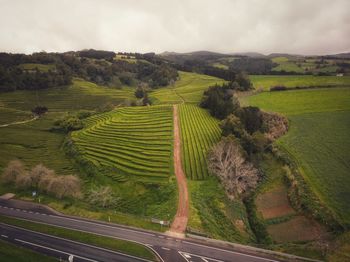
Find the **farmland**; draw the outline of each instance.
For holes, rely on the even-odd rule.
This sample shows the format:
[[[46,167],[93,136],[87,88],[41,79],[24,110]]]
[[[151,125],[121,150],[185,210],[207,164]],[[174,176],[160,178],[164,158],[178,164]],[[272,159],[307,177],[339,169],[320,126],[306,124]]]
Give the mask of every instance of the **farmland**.
[[[217,143],[220,137],[220,129],[218,125],[218,121],[214,118],[210,116],[208,112],[194,105],[189,105],[185,104],[180,106],[180,120],[181,130],[182,152],[182,156],[185,172],[188,177],[194,180],[201,180],[208,177],[208,173],[206,159],[209,148],[214,144]]]
[[[279,71],[299,73],[303,74],[306,73],[330,73],[335,74],[340,67],[338,63],[347,63],[347,60],[335,60],[330,58],[326,59],[321,59],[310,57],[307,58],[298,56],[293,57],[293,56],[288,57],[282,56],[272,58],[272,61],[277,64],[271,71]]]
[[[350,90],[346,88],[334,88],[330,89],[305,90],[277,92],[266,92],[243,99],[243,103],[261,107],[262,109],[279,112],[287,115],[290,121],[291,126],[290,131],[276,142],[290,153],[297,163],[303,176],[309,185],[324,203],[336,213],[341,223],[346,224],[350,223],[349,202],[350,182],[348,174],[350,161],[348,151],[350,147],[348,136],[350,129]]]
[[[176,104],[184,102],[186,103],[197,104],[199,103],[202,97],[203,93],[209,86],[222,83],[225,81],[215,77],[193,73],[185,72],[179,72],[179,80],[175,82],[174,86],[170,86],[166,88],[161,88],[150,93],[150,96],[156,104]]]
[[[123,175],[129,179],[137,178],[137,179],[149,182],[166,182],[171,174],[172,166],[172,140],[173,136],[172,131],[172,110],[171,106],[155,106],[153,107],[139,107],[121,108],[111,112],[89,118],[86,122],[86,128],[80,131],[73,132],[72,137],[82,155],[97,166],[107,166],[116,168],[116,180],[124,180]]]
[[[59,173],[67,174],[77,172],[70,160],[66,157],[64,152],[60,149],[64,139],[64,134],[49,131],[55,121],[69,112],[76,112],[79,110],[93,110],[106,103],[112,103],[116,104],[121,103],[127,98],[132,98],[132,91],[126,88],[119,90],[102,87],[92,83],[77,79],[72,86],[52,88],[47,90],[31,91],[19,91],[0,94],[0,105],[1,125],[32,118],[31,109],[38,105],[47,105],[49,112],[39,119],[25,124],[0,127],[0,165],[0,169],[4,167],[9,161],[15,158],[19,158],[31,166],[41,162],[54,169]]]
[[[251,75],[250,77],[255,89],[259,89],[268,90],[274,86],[284,86],[288,88],[299,87],[320,87],[325,86],[323,87],[332,86],[350,86],[350,76],[341,76],[343,77],[335,76],[324,76],[302,75],[295,76],[289,75]]]

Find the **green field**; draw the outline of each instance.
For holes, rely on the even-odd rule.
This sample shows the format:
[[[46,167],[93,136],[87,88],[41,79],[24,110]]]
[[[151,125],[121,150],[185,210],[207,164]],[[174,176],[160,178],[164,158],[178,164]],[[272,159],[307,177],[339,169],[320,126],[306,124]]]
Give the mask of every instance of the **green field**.
[[[166,182],[172,174],[172,166],[173,118],[171,106],[153,106],[151,107],[129,107],[122,108],[103,114],[91,117],[86,120],[86,128],[72,133],[72,138],[78,147],[81,154],[97,166],[107,166],[115,168],[115,180],[125,180],[122,178],[135,179],[150,182]]]
[[[333,88],[329,89],[317,89],[297,90],[274,92],[264,92],[257,95],[246,97],[241,99],[241,103],[244,105],[250,104],[261,108],[267,111],[273,111],[288,115],[297,115],[307,113],[321,112],[350,110],[350,88]]]
[[[205,110],[197,106],[184,104],[179,107],[181,132],[182,152],[182,161],[184,166],[184,170],[187,176],[188,177],[194,180],[200,180],[208,177],[208,172],[206,158],[207,160],[207,154],[210,147],[219,141],[220,137],[220,129],[218,125],[218,121],[214,118]]]
[[[287,115],[291,123],[290,131],[276,142],[290,153],[298,164],[300,170],[308,184],[320,198],[329,207],[336,213],[342,223],[350,225],[350,205],[348,200],[350,196],[350,178],[349,174],[350,166],[349,150],[350,146],[350,140],[348,139],[350,131],[350,89],[346,88],[331,88],[333,89],[301,90],[278,92],[266,92],[249,97],[243,98],[243,104],[248,104],[256,106],[266,110],[279,112]]]
[[[332,86],[350,86],[350,76],[341,76],[343,77],[335,76],[323,76],[301,75],[298,76],[286,75],[281,76],[277,75],[251,75],[250,78],[254,85],[255,89],[259,89],[268,90],[272,87],[281,85],[288,88],[299,87],[320,87],[325,86],[323,87]]]
[[[48,72],[49,70],[53,70],[52,71],[56,69],[56,66],[53,64],[43,64],[29,63],[25,63],[27,64],[23,64],[19,65],[20,68],[24,70],[38,70],[42,72]]]
[[[204,91],[208,89],[208,87],[213,85],[223,83],[224,80],[214,77],[194,73],[184,72],[179,72],[179,79],[175,82],[174,86],[169,86],[165,88],[161,88],[150,93],[151,99],[157,104],[177,104],[185,102],[186,103],[198,104],[201,100]]]
[[[302,74],[310,72],[313,73],[319,73],[321,72],[326,73],[330,73],[335,74],[339,67],[335,63],[341,61],[335,61],[332,59],[316,59],[312,58],[310,59],[306,59],[303,57],[295,57],[291,58],[282,56],[279,57],[275,57],[271,60],[278,65],[271,70],[274,71],[280,71],[291,72],[302,73]],[[347,62],[347,60],[343,60],[342,62]]]

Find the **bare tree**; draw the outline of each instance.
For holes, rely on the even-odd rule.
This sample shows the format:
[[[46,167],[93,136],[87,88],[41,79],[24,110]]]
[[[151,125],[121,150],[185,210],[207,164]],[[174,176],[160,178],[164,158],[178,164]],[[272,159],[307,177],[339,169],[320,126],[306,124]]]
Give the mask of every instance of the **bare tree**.
[[[18,175],[25,174],[25,168],[22,162],[18,160],[11,160],[8,165],[5,169],[2,176],[2,180],[4,183],[8,183],[15,182]]]
[[[53,194],[58,198],[62,199],[61,198],[69,196],[76,197],[80,197],[81,194],[80,189],[80,181],[78,177],[72,175],[68,175],[66,176],[60,176],[54,177],[48,185],[47,192]]]
[[[51,188],[51,184],[55,178],[56,177],[52,174],[48,174],[44,176],[41,176],[40,181],[38,183],[38,189],[44,192],[49,193],[49,188]]]
[[[242,195],[247,192],[256,187],[258,180],[258,171],[252,164],[245,160],[241,147],[235,138],[231,136],[227,137],[223,137],[221,141],[213,147],[209,153],[208,160],[208,164],[209,170],[219,178],[225,189],[229,197],[232,199]]]
[[[94,189],[91,189],[89,193],[88,199],[91,204],[100,206],[104,208],[107,207],[111,206],[115,203],[116,199],[110,186],[104,186]]]
[[[30,174],[32,181],[32,186],[37,187],[38,187],[39,182],[46,176],[54,176],[55,174],[56,173],[52,170],[45,167],[44,165],[40,164],[38,165],[37,165],[31,170]]]
[[[16,178],[15,185],[17,188],[24,189],[30,188],[32,184],[32,180],[30,175],[29,174],[25,172],[26,173],[19,174]]]

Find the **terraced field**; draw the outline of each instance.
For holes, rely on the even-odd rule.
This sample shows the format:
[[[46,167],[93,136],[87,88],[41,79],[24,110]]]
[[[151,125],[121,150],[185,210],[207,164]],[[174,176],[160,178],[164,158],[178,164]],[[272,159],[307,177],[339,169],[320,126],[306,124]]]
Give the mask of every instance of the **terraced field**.
[[[203,93],[209,86],[222,83],[225,81],[215,77],[193,73],[179,71],[179,78],[173,86],[169,86],[165,88],[161,88],[149,94],[155,104],[178,104],[184,102],[193,104],[197,104],[201,101]]]
[[[179,107],[181,132],[182,152],[182,161],[184,166],[184,170],[187,176],[188,177],[194,180],[201,180],[207,178],[208,174],[206,159],[208,151],[208,149],[220,139],[220,129],[218,125],[218,121],[214,118],[205,110],[193,105],[184,104]]]
[[[121,108],[105,114],[95,116],[87,119],[85,129],[72,133],[72,138],[76,143],[81,154],[92,162],[97,166],[106,166],[116,168],[115,176],[139,180],[146,182],[167,182],[172,171],[173,118],[171,106],[153,106],[151,107],[133,107]]]

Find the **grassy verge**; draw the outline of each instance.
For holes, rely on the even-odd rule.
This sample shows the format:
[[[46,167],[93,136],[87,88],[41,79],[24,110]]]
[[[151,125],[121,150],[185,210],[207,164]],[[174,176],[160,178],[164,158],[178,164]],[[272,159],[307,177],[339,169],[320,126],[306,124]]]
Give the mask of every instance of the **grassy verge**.
[[[50,262],[57,261],[55,258],[49,257],[45,255],[40,254],[25,248],[0,240],[0,261],[22,262],[35,262],[39,261],[44,262]]]
[[[100,236],[73,230],[69,230],[57,227],[36,223],[8,217],[4,216],[0,216],[0,222],[8,224],[43,233],[76,241],[92,245],[109,249],[117,251],[142,258],[148,259],[153,261],[157,261],[155,255],[147,248],[139,244],[123,240]]]

